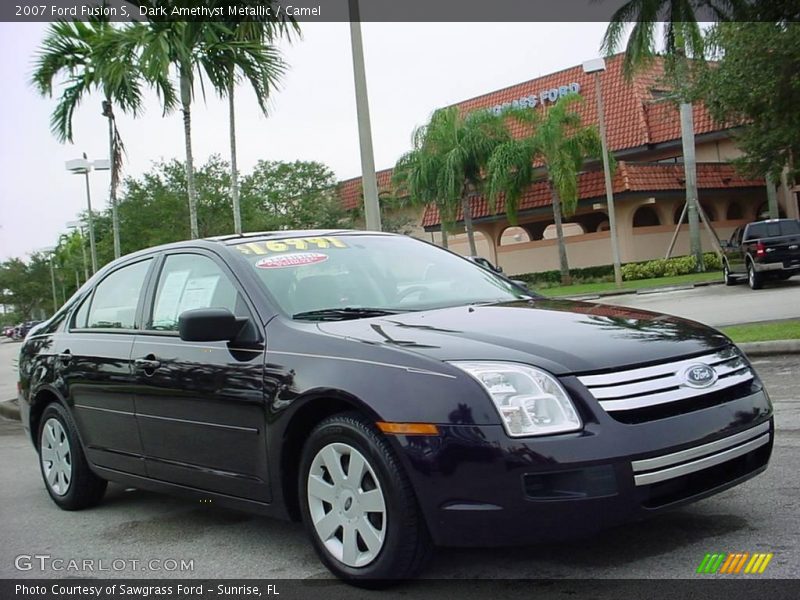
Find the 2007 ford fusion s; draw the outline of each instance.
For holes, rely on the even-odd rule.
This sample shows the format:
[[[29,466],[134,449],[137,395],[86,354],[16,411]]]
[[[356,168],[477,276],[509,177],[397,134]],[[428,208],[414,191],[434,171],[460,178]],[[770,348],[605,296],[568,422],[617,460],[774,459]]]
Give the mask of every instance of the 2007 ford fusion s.
[[[46,490],[58,506],[71,511],[99,503],[109,481],[302,521],[321,560],[337,576],[353,581],[410,577],[423,565],[433,545],[468,546],[530,544],[565,536],[581,535],[702,498],[740,483],[766,469],[773,444],[771,401],[749,362],[725,335],[694,322],[643,311],[540,297],[498,274],[425,242],[397,235],[343,231],[250,234],[167,245],[131,254],[104,267],[51,318],[27,337],[20,358],[22,419],[36,448]]]

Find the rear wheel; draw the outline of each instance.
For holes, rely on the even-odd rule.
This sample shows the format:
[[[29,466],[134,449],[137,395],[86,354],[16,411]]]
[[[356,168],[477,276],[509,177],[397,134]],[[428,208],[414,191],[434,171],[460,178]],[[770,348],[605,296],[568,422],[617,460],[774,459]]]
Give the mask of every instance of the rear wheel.
[[[750,288],[754,290],[761,289],[763,282],[762,275],[756,271],[752,262],[748,262],[748,283]]]
[[[300,473],[299,494],[303,519],[308,534],[321,560],[336,576],[358,585],[376,587],[391,580],[410,578],[419,570],[431,549],[430,539],[408,478],[390,446],[374,426],[357,414],[349,413],[328,418],[313,430],[303,450]]]
[[[58,506],[66,510],[77,510],[93,506],[101,500],[107,485],[106,481],[96,476],[91,470],[85,458],[74,423],[67,410],[59,403],[52,403],[46,407],[42,415],[39,433],[39,452],[41,473],[48,493]]]

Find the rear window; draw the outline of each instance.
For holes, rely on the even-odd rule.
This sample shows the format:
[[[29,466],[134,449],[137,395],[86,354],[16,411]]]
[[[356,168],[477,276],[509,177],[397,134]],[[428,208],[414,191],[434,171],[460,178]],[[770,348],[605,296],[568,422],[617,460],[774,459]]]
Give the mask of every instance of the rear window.
[[[800,234],[800,221],[792,220],[783,220],[785,221],[755,223],[749,226],[747,232],[747,239],[755,239],[762,238],[783,236]]]

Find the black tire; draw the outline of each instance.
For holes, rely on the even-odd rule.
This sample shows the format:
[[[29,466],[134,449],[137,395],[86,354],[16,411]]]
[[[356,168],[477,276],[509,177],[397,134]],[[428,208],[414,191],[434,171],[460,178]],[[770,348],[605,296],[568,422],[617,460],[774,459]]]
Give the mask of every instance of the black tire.
[[[64,510],[79,510],[93,506],[101,501],[108,483],[92,472],[87,462],[73,421],[68,411],[60,403],[54,402],[46,407],[41,418],[37,441],[40,469],[46,489],[55,503]],[[53,462],[42,458],[50,450],[42,437],[46,435],[45,428],[52,427],[57,430],[53,421],[59,423],[62,430],[58,432],[62,440],[68,442],[67,451],[68,451],[71,474],[60,494],[48,480],[47,470],[52,468]]]
[[[763,284],[763,278],[761,273],[757,272],[754,267],[752,262],[748,262],[748,283],[750,288],[754,290],[762,289]]]
[[[333,574],[353,585],[375,588],[384,587],[397,580],[408,579],[415,575],[430,556],[432,549],[430,538],[410,482],[393,450],[381,433],[358,413],[344,413],[324,419],[311,433],[303,449],[299,474],[299,494],[302,517],[306,530],[319,557]],[[363,566],[349,566],[333,554],[321,539],[312,520],[308,492],[309,474],[317,454],[332,444],[344,445],[357,451],[377,477],[377,489],[382,492],[385,505],[384,541],[374,560]],[[333,535],[340,535],[343,549],[345,531],[341,528]],[[335,504],[330,504],[330,514],[337,510]]]
[[[737,283],[737,279],[731,275],[728,264],[726,260],[723,265],[723,276],[724,282],[726,286],[732,286]]]

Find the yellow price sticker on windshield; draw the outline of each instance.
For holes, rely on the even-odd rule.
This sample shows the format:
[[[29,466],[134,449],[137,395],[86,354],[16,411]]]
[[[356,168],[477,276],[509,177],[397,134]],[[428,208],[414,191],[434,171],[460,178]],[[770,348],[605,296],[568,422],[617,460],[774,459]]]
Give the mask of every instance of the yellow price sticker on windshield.
[[[250,255],[261,255],[291,251],[315,249],[342,248],[347,248],[347,245],[338,238],[330,236],[322,237],[292,238],[266,240],[250,242],[236,245],[236,247],[240,252]]]

